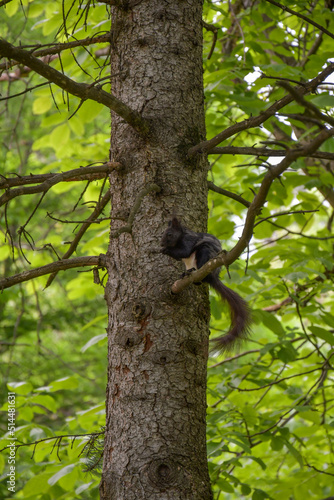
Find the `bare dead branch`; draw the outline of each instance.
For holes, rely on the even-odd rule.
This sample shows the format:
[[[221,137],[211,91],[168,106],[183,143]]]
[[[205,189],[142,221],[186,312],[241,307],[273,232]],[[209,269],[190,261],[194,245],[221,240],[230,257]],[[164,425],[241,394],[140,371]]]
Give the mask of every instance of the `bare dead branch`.
[[[34,51],[34,57],[41,57],[46,55],[57,54],[64,50],[72,49],[78,47],[83,47],[91,45],[98,43],[105,43],[110,42],[111,36],[111,32],[107,32],[107,33],[96,36],[70,42],[62,43],[52,44],[52,46],[47,48],[42,49],[38,49],[38,46]]]
[[[212,24],[207,23],[206,21],[202,20],[202,24],[204,28],[208,31],[214,32],[212,33],[218,32],[218,31],[220,28]]]
[[[73,172],[73,177],[67,178],[63,178],[62,176],[65,172],[42,174],[32,174],[25,176],[21,176],[15,173],[16,177],[5,177],[0,174],[0,189],[6,189],[11,187],[41,183],[54,177],[60,175],[59,182],[72,182],[86,180],[90,181],[104,178],[106,173],[110,173],[114,169],[121,168],[123,164],[116,162],[107,162],[100,165],[88,165],[84,167],[80,167],[66,172]],[[87,168],[95,170],[89,173]]]
[[[60,72],[44,63],[27,51],[17,47],[0,38],[0,55],[17,61],[27,66],[43,77],[52,82],[70,94],[75,96],[84,101],[88,99],[98,102],[108,107],[120,116],[142,136],[146,136],[149,131],[149,126],[147,121],[143,119],[140,113],[132,109],[117,98],[101,89],[89,84],[76,82]]]
[[[64,224],[83,224],[87,222],[87,220],[74,220],[60,219],[55,217],[47,211],[47,216],[53,220],[60,222]],[[93,221],[88,222],[91,224],[99,224],[104,221],[109,220],[124,220],[123,218],[119,217],[105,217],[97,219]]]
[[[43,62],[47,63],[58,57],[50,58],[45,57],[47,56],[58,55],[64,50],[70,50],[74,48],[80,47],[84,47],[98,43],[105,43],[110,42],[111,36],[111,32],[107,32],[107,33],[95,36],[96,37],[89,37],[85,39],[77,40],[71,42],[59,43],[53,43],[41,45],[23,45],[19,48],[26,49],[30,49],[30,52],[36,57],[41,57]],[[0,70],[5,70],[20,63],[14,61],[7,61],[0,64]],[[23,67],[23,72],[31,69],[27,67]]]
[[[88,178],[92,175],[101,174],[105,175],[113,170],[121,167],[121,164],[117,162],[108,162],[100,166],[87,166],[56,174],[33,175],[14,178],[4,178],[0,179],[0,189],[7,189],[7,191],[0,197],[0,206],[1,206],[18,196],[46,192],[57,183],[66,181],[68,182],[82,180]],[[23,186],[26,184],[37,184],[29,187],[21,187],[14,189],[8,189],[12,186]]]
[[[37,444],[47,441],[57,440],[65,438],[72,438],[72,440],[76,439],[78,437],[92,436],[96,436],[103,435],[105,431],[103,431],[99,432],[86,434],[71,434],[56,436],[49,437],[43,438],[33,442],[25,443],[21,443],[14,445],[15,448],[17,449],[21,447],[29,446],[33,446],[36,448]],[[1,449],[0,448],[0,452],[4,451],[4,450],[12,448],[13,446],[9,445],[8,445]]]
[[[96,266],[105,267],[106,262],[106,258],[104,254],[100,254],[100,256],[89,256],[77,257],[70,259],[63,259],[32,270],[27,271],[8,277],[0,279],[0,291],[23,282],[45,275],[63,270],[80,267],[89,266]]]
[[[0,75],[0,81],[16,81],[21,79],[26,78],[27,74],[33,70],[27,66],[21,65],[14,69],[10,71],[7,70],[19,64],[18,62],[14,61],[6,61],[0,65],[0,70],[4,72]],[[58,58],[57,54],[40,57],[42,62],[48,65],[54,60]],[[6,96],[0,100],[4,100],[15,97],[13,96]],[[46,85],[50,82],[45,82]],[[20,95],[19,93],[15,95]]]
[[[236,134],[237,133],[247,129],[257,127],[263,123],[277,112],[288,104],[293,101],[293,97],[289,94],[280,99],[258,115],[254,117],[248,118],[231,126],[220,133],[210,140],[204,141],[189,149],[188,155],[191,156],[197,153],[206,153],[219,144],[228,138]],[[334,63],[330,63],[326,68],[313,79],[302,85],[298,85],[295,89],[300,95],[304,95],[315,90],[330,74],[334,72]]]
[[[77,246],[83,235],[92,223],[94,223],[97,218],[111,198],[111,194],[109,190],[96,206],[90,217],[83,223],[71,244],[68,250],[64,255],[62,259],[68,259],[73,254],[77,247]],[[129,215],[127,224],[111,233],[111,237],[115,238],[125,232],[131,232],[134,218],[139,208],[143,198],[152,191],[158,192],[161,188],[155,184],[149,184],[139,193],[131,210]],[[49,278],[45,288],[51,285],[57,273],[55,271]]]
[[[208,370],[212,369],[235,360],[250,354],[257,353],[261,352],[260,351],[260,349],[254,349],[246,351],[239,353],[233,356],[225,358],[225,359],[216,363],[212,365],[208,366]]]

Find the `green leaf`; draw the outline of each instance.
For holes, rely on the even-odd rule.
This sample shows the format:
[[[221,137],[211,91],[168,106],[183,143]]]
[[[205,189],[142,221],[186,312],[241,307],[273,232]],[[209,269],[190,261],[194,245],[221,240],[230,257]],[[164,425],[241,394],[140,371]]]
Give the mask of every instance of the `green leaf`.
[[[246,484],[242,484],[241,489],[242,494],[246,496],[250,494],[251,492],[251,488]]]
[[[10,249],[9,246],[0,246],[0,261],[4,261],[5,260],[9,257],[10,253]]]
[[[50,139],[49,144],[53,147],[55,151],[59,152],[59,148],[66,148],[69,142],[70,138],[70,130],[68,124],[62,124],[55,128],[50,135]]]
[[[79,384],[77,378],[74,376],[69,376],[54,381],[50,383],[50,390],[51,392],[55,392],[61,390],[70,390],[75,389],[77,388]]]
[[[35,497],[40,494],[47,493],[50,489],[50,485],[49,481],[52,476],[52,472],[43,472],[45,473],[38,474],[29,479],[24,486],[22,493],[24,498]]]
[[[54,399],[54,398],[49,395],[36,395],[38,396],[33,396],[29,399],[30,403],[43,406],[52,412],[55,413],[57,409],[57,405],[55,400]]]
[[[57,483],[60,479],[69,474],[74,470],[75,466],[75,464],[71,464],[61,468],[58,472],[48,479],[48,483],[52,486]]]
[[[43,114],[50,109],[51,109],[53,103],[51,97],[40,97],[36,99],[35,100],[33,104],[33,113],[37,115],[41,115]]]
[[[334,96],[330,94],[327,92],[323,93],[319,94],[321,95],[311,96],[310,100],[313,104],[319,107],[325,108],[326,107],[333,108],[334,106]]]
[[[255,489],[252,496],[252,500],[263,500],[269,498],[270,498],[264,491],[259,489]]]
[[[293,361],[297,358],[298,354],[298,353],[291,344],[287,343],[285,343],[285,344],[281,346],[277,352],[278,357],[284,362],[287,363]]]
[[[93,337],[81,348],[81,352],[85,352],[88,348],[98,343],[102,340],[107,339],[107,333],[105,333]]]
[[[262,284],[265,284],[266,281],[264,277],[263,277],[257,273],[250,269],[246,273],[255,279]]]
[[[97,323],[101,322],[108,318],[108,314],[102,314],[104,315],[99,315],[97,316],[89,322],[85,324],[85,326],[81,329],[81,333],[82,332],[89,328]]]
[[[259,464],[262,469],[262,470],[266,470],[267,467],[263,460],[261,458],[253,456],[254,455],[250,455],[246,457],[254,461]]]
[[[261,314],[261,318],[264,325],[269,329],[279,336],[283,336],[285,335],[285,331],[280,322],[273,314],[262,311]]]
[[[218,483],[216,483],[220,490],[229,493],[234,493],[234,489],[231,484],[227,482],[227,481],[221,478],[219,478],[217,482]]]
[[[250,446],[245,443],[230,437],[227,438],[227,439],[229,443],[233,443],[240,447],[245,451],[250,454],[251,452]]]
[[[85,483],[81,485],[77,488],[75,490],[76,495],[80,495],[83,492],[90,488],[90,487],[93,483],[93,481],[92,481],[88,483]]]
[[[327,330],[326,330],[323,328],[315,326],[310,326],[309,329],[315,336],[320,338],[324,340],[330,344],[330,345],[334,346],[334,337],[333,333],[332,333]]]
[[[318,412],[314,411],[304,411],[301,415],[301,417],[314,423],[320,425],[321,423],[321,416]],[[314,431],[315,433],[315,428]]]
[[[278,436],[273,436],[271,440],[271,441],[270,445],[272,450],[276,451],[280,451],[283,447],[285,443],[285,442],[283,439]]]
[[[286,440],[285,445],[288,449],[292,455],[299,464],[302,469],[304,465],[302,457],[299,451],[288,441],[287,442]]]
[[[247,405],[243,408],[242,413],[244,418],[247,423],[248,426],[254,426],[257,424],[258,418],[258,412],[252,406],[248,405]]]
[[[6,3],[6,7],[4,10],[8,17],[13,17],[16,13],[18,9],[20,4],[19,0],[14,0],[7,4]]]
[[[29,382],[10,382],[6,384],[9,390],[9,391],[14,392],[17,394],[25,395],[32,391],[33,387],[31,383]]]

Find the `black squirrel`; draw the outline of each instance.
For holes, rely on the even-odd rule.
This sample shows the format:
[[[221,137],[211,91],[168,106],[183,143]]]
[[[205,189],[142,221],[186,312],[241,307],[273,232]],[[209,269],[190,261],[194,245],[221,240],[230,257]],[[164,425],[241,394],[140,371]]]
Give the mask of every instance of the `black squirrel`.
[[[196,269],[200,268],[208,261],[216,256],[222,249],[220,242],[215,236],[207,233],[197,233],[182,225],[176,217],[173,217],[163,235],[161,241],[161,252],[179,261],[181,260],[185,263],[186,271],[183,276]],[[221,268],[216,268],[202,280],[208,283],[214,288],[229,305],[231,316],[231,323],[229,331],[223,336],[213,339],[214,345],[214,350],[218,350],[223,352],[232,350],[235,346],[248,337],[250,330],[251,317],[249,307],[246,301],[235,292],[226,286],[220,281],[219,276]]]

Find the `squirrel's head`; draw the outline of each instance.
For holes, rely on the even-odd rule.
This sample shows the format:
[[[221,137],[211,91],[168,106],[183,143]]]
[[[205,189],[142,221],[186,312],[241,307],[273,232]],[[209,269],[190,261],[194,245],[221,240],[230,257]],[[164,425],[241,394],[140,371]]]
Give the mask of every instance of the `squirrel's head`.
[[[175,247],[182,236],[183,232],[183,228],[181,224],[177,218],[173,217],[171,221],[169,221],[168,226],[164,233],[163,233],[161,241],[161,245],[162,249],[170,247]]]

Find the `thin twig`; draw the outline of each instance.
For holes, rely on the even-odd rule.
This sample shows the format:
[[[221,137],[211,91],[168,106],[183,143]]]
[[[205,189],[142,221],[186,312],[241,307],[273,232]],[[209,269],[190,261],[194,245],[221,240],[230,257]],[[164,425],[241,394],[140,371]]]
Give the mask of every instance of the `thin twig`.
[[[298,149],[293,149],[277,150],[266,148],[244,147],[228,146],[226,147],[215,147],[209,150],[207,154],[218,154],[243,155],[247,155],[261,157],[284,157],[288,151],[293,152],[298,152]],[[308,157],[324,159],[334,160],[334,153],[330,153],[318,151],[311,155],[307,155]],[[318,119],[317,121],[318,125],[319,123]],[[305,119],[306,122],[306,116]],[[310,121],[310,119],[307,120]]]
[[[21,447],[30,446],[34,446],[35,448],[38,444],[42,442],[54,440],[58,441],[59,439],[68,438],[73,438],[91,436],[96,436],[106,434],[104,433],[106,432],[102,431],[100,432],[93,433],[75,434],[63,435],[59,436],[55,436],[43,438],[33,442],[26,443],[22,443],[15,445],[8,445],[1,449],[0,448],[0,452],[1,452],[7,449],[11,449],[14,447],[13,446],[17,449]]]
[[[81,239],[94,220],[98,217],[110,200],[111,196],[110,190],[108,190],[101,200],[101,201],[97,203],[92,213],[85,223],[83,223],[78,231],[75,236],[68,249],[62,258],[64,260],[69,258],[75,251]],[[45,288],[49,287],[56,276],[57,272],[53,272],[49,277],[46,284]]]
[[[285,11],[302,19],[308,23],[314,26],[327,35],[334,39],[334,34],[329,31],[325,28],[314,21],[310,18],[300,13],[293,10],[288,7],[277,2],[273,0],[264,0],[278,7],[284,11]]]
[[[248,208],[251,204],[250,202],[246,200],[241,196],[224,189],[217,186],[212,182],[208,180],[208,188],[213,191],[222,195],[228,197],[237,201],[243,205]]]
[[[285,211],[276,213],[265,218],[261,218],[259,221],[254,224],[254,228],[258,225],[272,218],[278,217],[280,216],[297,214],[301,213],[301,214],[318,212],[319,210],[317,209],[315,210],[307,210],[289,211]]]

